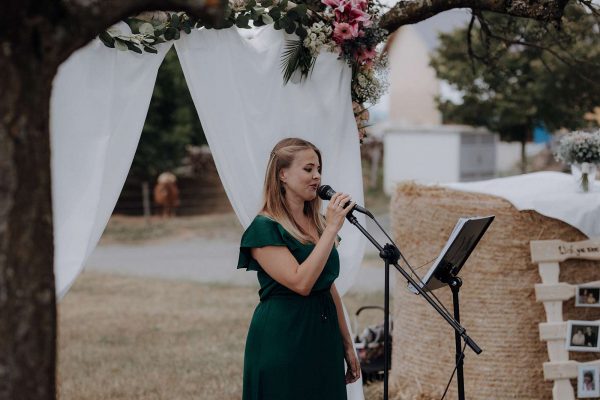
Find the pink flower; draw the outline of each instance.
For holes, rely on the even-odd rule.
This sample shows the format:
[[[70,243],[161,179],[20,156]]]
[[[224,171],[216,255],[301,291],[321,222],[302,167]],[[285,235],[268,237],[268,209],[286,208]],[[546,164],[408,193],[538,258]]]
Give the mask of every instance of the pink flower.
[[[342,42],[340,41],[351,39],[354,35],[354,31],[353,27],[349,24],[344,22],[339,23],[334,21],[334,31],[333,36],[337,43]]]
[[[350,0],[352,4],[352,8],[357,8],[361,10],[366,10],[368,5],[367,0]]]
[[[370,15],[361,10],[357,8],[351,8],[349,14],[351,20],[355,21],[362,22],[370,20]]]

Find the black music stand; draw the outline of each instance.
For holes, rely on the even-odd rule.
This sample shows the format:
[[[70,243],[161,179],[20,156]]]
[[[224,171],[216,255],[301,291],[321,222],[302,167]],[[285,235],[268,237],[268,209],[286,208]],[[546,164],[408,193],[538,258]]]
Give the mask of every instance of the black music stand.
[[[487,217],[461,218],[457,223],[450,237],[442,251],[422,281],[421,290],[427,292],[440,288],[446,285],[450,286],[453,297],[453,303],[454,319],[460,324],[459,291],[462,284],[462,280],[457,275],[464,264],[493,220],[494,216]],[[458,396],[459,400],[465,400],[463,365],[463,353],[461,347],[461,335],[455,330],[456,361]],[[417,289],[409,283],[409,289],[418,294]]]

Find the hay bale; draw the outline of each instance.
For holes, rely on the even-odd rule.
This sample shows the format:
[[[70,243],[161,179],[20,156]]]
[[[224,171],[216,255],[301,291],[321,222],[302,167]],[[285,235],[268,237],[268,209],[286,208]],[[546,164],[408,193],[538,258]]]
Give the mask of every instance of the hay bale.
[[[496,197],[410,183],[398,186],[391,202],[392,229],[396,243],[414,268],[436,258],[460,216],[481,216],[493,214],[496,218],[460,273],[464,282],[460,293],[461,321],[469,334],[485,352],[477,356],[467,347],[465,365],[465,396],[470,399],[551,399],[552,383],[543,380],[542,364],[548,360],[546,344],[539,340],[538,324],[547,320],[542,304],[535,301],[534,284],[541,282],[537,266],[530,261],[529,241],[533,240],[556,239],[575,241],[587,239],[583,234],[568,224],[530,211],[518,211],[506,200]],[[400,274],[396,274],[396,289],[393,295],[394,323],[391,386],[407,394],[402,398],[421,397],[439,399],[454,366],[454,338],[452,329],[420,296],[416,296],[405,290],[406,283]],[[581,283],[597,279],[600,275],[597,262],[573,260],[561,264],[560,281],[572,283]],[[592,308],[575,308],[572,300],[564,303],[564,319],[600,320],[600,310]],[[450,289],[446,287],[434,291],[448,309],[452,311],[452,298]],[[570,353],[570,359],[585,361],[597,358],[597,354]],[[456,377],[447,398],[456,398]],[[416,272],[422,277],[432,264],[428,264]]]

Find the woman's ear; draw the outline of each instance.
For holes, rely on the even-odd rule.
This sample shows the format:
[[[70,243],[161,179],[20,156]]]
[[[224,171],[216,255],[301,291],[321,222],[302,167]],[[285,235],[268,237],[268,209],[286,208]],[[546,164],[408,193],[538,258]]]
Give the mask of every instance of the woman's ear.
[[[282,182],[286,182],[287,178],[287,170],[286,168],[282,168],[280,171],[279,176],[280,181]]]

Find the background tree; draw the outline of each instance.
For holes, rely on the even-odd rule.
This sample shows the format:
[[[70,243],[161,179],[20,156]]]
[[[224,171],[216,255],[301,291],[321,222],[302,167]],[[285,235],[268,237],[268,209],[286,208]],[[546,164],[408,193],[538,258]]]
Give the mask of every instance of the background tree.
[[[522,172],[526,170],[525,143],[531,139],[534,126],[542,124],[552,131],[560,128],[575,129],[589,124],[583,116],[600,104],[600,38],[597,14],[576,3],[571,3],[566,8],[561,24],[544,24],[528,19],[508,17],[504,15],[475,11],[469,26],[440,36],[441,43],[432,59],[432,64],[439,78],[447,81],[462,94],[462,102],[456,103],[451,100],[437,100],[445,122],[484,126],[500,134],[503,140],[521,142]]]
[[[60,64],[104,30],[120,20],[147,10],[183,10],[196,17],[211,20],[222,19],[225,1],[219,0],[138,0],[120,1],[58,0],[54,1],[6,0],[2,5],[0,20],[0,90],[2,96],[0,103],[0,399],[54,399],[56,395],[56,306],[53,264],[54,259],[50,167],[49,126],[49,104],[53,79]],[[403,25],[416,23],[446,10],[459,7],[485,11],[491,11],[557,23],[561,19],[566,0],[515,0],[509,1],[487,0],[415,0],[398,2],[382,19],[381,25],[391,33]]]
[[[189,144],[196,145],[206,144],[206,139],[188,88],[175,50],[171,47],[159,69],[156,82],[145,123],[128,178],[151,182],[162,172],[171,170],[179,166],[181,160],[186,154],[185,146]]]

